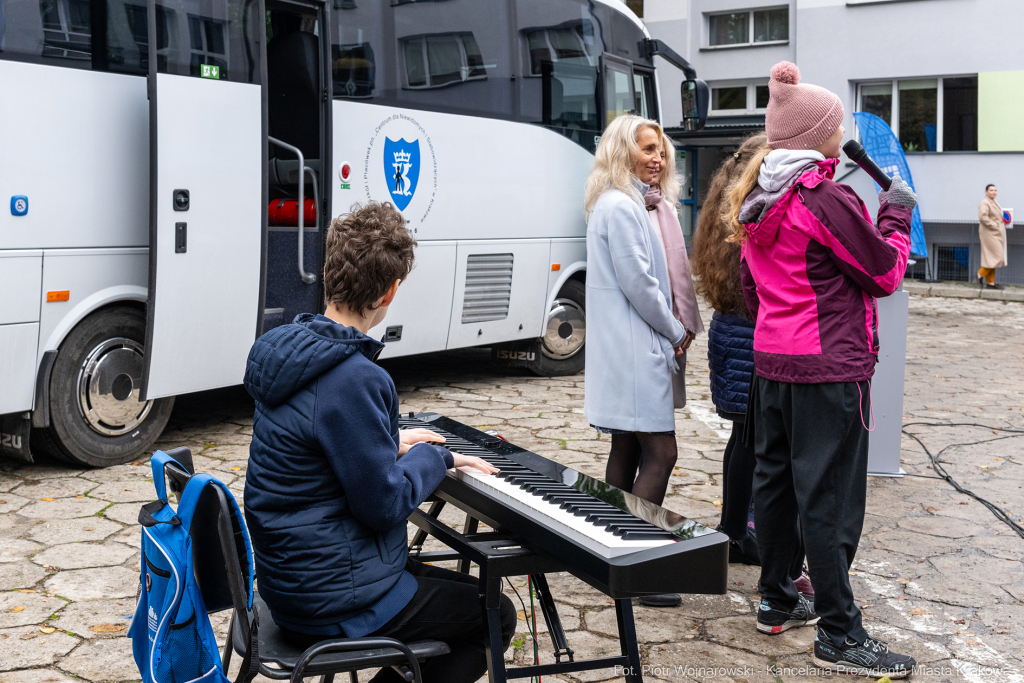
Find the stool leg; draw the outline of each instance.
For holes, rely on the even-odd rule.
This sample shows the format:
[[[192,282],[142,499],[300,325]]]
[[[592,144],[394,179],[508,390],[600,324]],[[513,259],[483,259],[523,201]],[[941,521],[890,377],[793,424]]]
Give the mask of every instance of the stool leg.
[[[350,683],[359,683],[358,680],[357,672],[355,671],[351,671],[350,674]]]

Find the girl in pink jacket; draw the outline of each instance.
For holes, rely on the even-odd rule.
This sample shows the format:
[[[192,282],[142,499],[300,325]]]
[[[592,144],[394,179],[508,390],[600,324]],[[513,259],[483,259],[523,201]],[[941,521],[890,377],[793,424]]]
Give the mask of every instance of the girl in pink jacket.
[[[741,271],[747,308],[755,318],[754,351],[756,382],[751,398],[757,464],[754,476],[755,525],[762,568],[757,629],[773,635],[797,626],[818,624],[814,660],[830,670],[872,676],[906,677],[916,663],[910,656],[896,654],[865,632],[847,575],[859,542],[865,511],[870,383],[878,355],[875,297],[886,296],[900,288],[909,255],[910,216],[917,199],[904,181],[895,178],[889,191],[881,193],[877,227],[853,190],[832,180],[839,158],[844,112],[840,99],[828,90],[800,82],[797,66],[784,61],[773,68],[766,118],[767,144],[754,158],[730,193],[729,221],[742,248]],[[799,594],[790,577],[798,517],[816,596],[813,603]]]

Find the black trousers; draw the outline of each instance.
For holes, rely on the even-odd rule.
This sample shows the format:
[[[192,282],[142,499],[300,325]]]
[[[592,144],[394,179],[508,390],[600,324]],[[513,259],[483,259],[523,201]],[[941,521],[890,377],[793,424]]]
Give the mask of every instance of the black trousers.
[[[449,645],[450,653],[423,662],[421,670],[424,683],[474,683],[486,673],[487,632],[479,596],[480,588],[476,577],[408,559],[406,569],[417,579],[418,589],[408,605],[381,628],[369,635],[394,638],[406,643],[424,640],[441,640]],[[500,608],[503,647],[507,650],[514,636],[517,620],[516,610],[511,600],[502,594]],[[313,644],[337,636],[318,636],[286,632],[290,640],[300,647],[306,648]],[[389,667],[380,670],[370,683],[404,683],[404,679]]]
[[[755,449],[746,445],[743,438],[744,422],[734,420],[731,434],[724,453],[723,464],[723,508],[721,520],[722,529],[731,539],[739,542],[744,554],[753,559],[760,555],[756,548],[748,549],[754,541],[749,538],[747,525],[750,505],[753,494],[752,488],[756,462]],[[804,549],[798,527],[795,537],[796,543],[794,553],[790,563],[790,578],[796,581],[802,574],[804,562]]]
[[[799,521],[815,594],[815,608],[824,631],[839,644],[848,636],[861,643],[866,636],[853,596],[848,574],[858,546],[865,514],[868,436],[861,417],[870,415],[869,382],[798,384],[759,379],[757,398],[755,448],[757,463],[754,475],[755,526],[762,568],[759,588],[764,598],[779,606],[789,608],[796,604],[797,591],[791,578],[791,564],[796,548]]]
[[[753,475],[756,463],[754,448],[747,447],[742,438],[744,426],[743,421],[733,421],[732,431],[724,452],[723,465],[723,504],[721,520],[722,530],[733,540],[743,539],[747,533],[748,515],[752,492]]]

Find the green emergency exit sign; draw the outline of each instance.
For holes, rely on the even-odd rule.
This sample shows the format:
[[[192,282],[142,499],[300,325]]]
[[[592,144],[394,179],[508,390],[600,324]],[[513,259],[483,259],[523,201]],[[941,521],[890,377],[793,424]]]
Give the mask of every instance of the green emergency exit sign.
[[[220,79],[220,67],[215,65],[210,65],[203,64],[201,67],[201,77],[205,78],[216,79]]]

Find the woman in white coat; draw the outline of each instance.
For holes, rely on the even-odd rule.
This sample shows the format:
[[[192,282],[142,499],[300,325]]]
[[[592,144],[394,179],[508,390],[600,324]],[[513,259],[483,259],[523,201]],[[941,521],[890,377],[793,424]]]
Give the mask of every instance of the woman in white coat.
[[[656,122],[629,114],[616,118],[602,135],[586,185],[588,269],[586,286],[588,322],[586,353],[585,414],[591,426],[611,435],[611,449],[606,470],[606,482],[656,504],[662,503],[677,455],[674,427],[673,378],[682,370],[677,363],[698,329],[688,331],[673,313],[673,296],[662,238],[650,220],[643,198],[664,168],[663,132]]]

